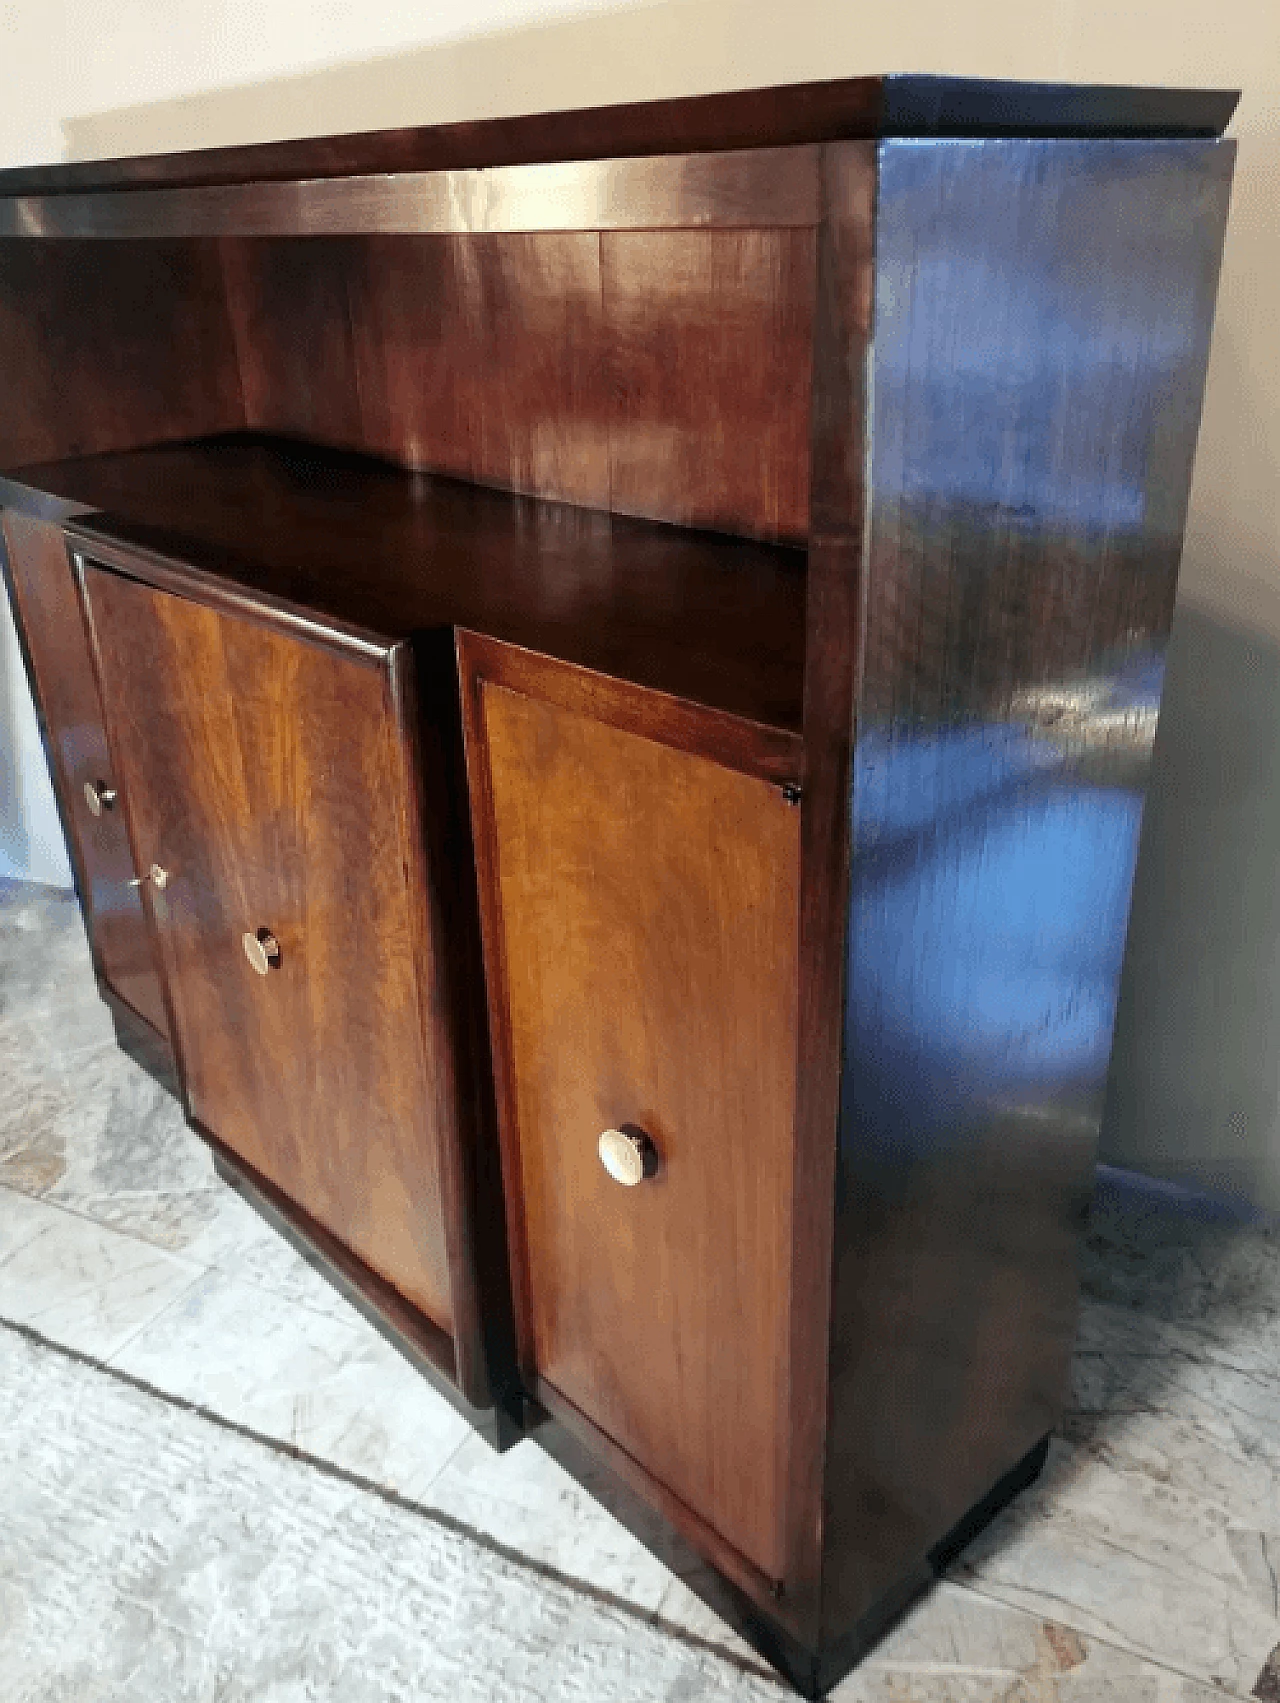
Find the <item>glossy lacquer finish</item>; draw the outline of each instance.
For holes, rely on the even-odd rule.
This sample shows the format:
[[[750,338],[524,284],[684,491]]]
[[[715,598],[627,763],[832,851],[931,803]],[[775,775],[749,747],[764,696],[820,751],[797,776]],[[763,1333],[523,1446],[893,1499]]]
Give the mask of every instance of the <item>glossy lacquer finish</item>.
[[[827,1505],[826,1636],[846,1628],[1055,1422],[1075,1326],[1074,1241],[1087,1204],[1147,772],[1173,600],[1233,155],[1231,144],[883,144],[879,158],[866,604],[850,830],[852,842]]]
[[[2,521],[14,603],[41,712],[57,790],[87,918],[89,936],[100,980],[159,1034],[167,1034],[167,1017],[156,963],[138,890],[130,885],[134,872],[116,773],[108,747],[102,708],[63,534],[58,525],[9,510]],[[85,787],[101,788],[114,796],[109,807],[91,811]]]
[[[147,887],[165,967],[188,1109],[192,1119],[319,1223],[447,1334],[454,1324],[446,1241],[442,1154],[455,1132],[441,1125],[437,1077],[450,1061],[427,1056],[422,979],[431,948],[421,932],[411,764],[392,656],[359,646],[309,642],[88,565],[83,577],[115,750],[121,765],[138,868],[167,871],[164,888]],[[278,961],[257,974],[244,942],[264,933],[278,943]]]

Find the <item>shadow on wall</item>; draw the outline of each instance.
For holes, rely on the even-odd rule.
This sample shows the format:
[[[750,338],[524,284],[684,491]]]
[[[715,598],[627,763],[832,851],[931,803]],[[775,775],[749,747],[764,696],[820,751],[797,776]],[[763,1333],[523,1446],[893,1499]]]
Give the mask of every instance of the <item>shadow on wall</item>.
[[[453,25],[462,37],[288,75],[64,120],[66,157],[72,160],[399,127],[685,95],[903,69],[977,76],[1059,77],[1064,67],[1048,62],[1043,18],[1021,0],[987,0],[981,33],[962,9],[938,3],[918,6],[911,17],[874,15],[863,8],[833,7],[828,0],[798,0],[786,9],[743,6],[740,0],[656,0],[618,7],[599,0],[542,0],[543,18],[534,22],[535,0],[522,22],[494,23],[485,34],[462,13]],[[1124,79],[1114,66],[1092,72],[1100,80]],[[448,11],[442,8],[437,28],[448,30]],[[1135,71],[1134,80],[1157,80]]]
[[[1104,1159],[1273,1211],[1280,1210],[1280,301],[1273,283],[1280,242],[1273,209],[1280,184],[1280,133],[1242,139],[1230,223],[1181,582],[1134,895],[1103,1137]]]
[[[1104,1159],[1280,1212],[1277,1106],[1280,1063],[1280,645],[1266,635],[1241,629],[1189,601],[1176,616],[1137,876],[1103,1133]]]

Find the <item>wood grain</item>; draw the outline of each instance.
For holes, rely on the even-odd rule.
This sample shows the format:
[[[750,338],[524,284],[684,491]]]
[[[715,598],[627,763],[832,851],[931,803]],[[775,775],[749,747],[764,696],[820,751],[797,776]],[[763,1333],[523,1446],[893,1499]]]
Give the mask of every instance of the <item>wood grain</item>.
[[[800,941],[800,1021],[796,1108],[794,1281],[796,1298],[792,1321],[787,1543],[807,1639],[816,1645],[820,1626],[834,1232],[836,1156],[842,1045],[851,824],[849,810],[857,685],[860,676],[866,582],[864,553],[866,415],[873,314],[876,154],[868,143],[845,143],[825,148],[822,166],[824,219],[820,232],[813,334],[812,482],[807,591],[804,727],[805,752]]]
[[[7,467],[241,428],[245,416],[216,246],[197,242],[94,243],[0,240],[0,392],[6,400],[0,423],[0,466]]]
[[[126,777],[130,823],[140,868],[159,862],[173,878],[150,902],[164,955],[189,1112],[446,1331],[452,1319],[438,1148],[455,1133],[431,1126],[432,1088],[424,1046],[413,905],[406,872],[409,800],[405,753],[397,737],[387,670],[90,567],[84,575],[117,758]],[[281,944],[282,964],[263,978],[249,970],[240,936],[269,927]]]
[[[521,1279],[516,1311],[526,1376],[559,1392],[770,1579],[782,1576],[779,1394],[787,1378],[799,818],[777,788],[467,673],[468,729],[497,1051],[504,1088],[508,1202]],[[659,1177],[630,1191],[610,1181],[595,1154],[599,1131],[625,1121],[644,1127],[662,1154]]]
[[[352,245],[339,239],[224,241],[219,245],[244,400],[245,423],[249,428],[349,448],[363,447],[364,435],[347,285]]]
[[[356,246],[351,259],[351,306],[367,448],[412,468],[448,473],[511,490],[608,507],[608,484],[598,239],[592,234],[429,240],[375,237]]]
[[[808,446],[815,241],[810,231],[605,233],[601,245],[610,384],[609,444],[611,505],[617,512],[649,515],[687,525],[784,540],[803,540],[808,530]]]
[[[3,516],[3,530],[15,608],[29,662],[62,817],[86,915],[86,924],[98,974],[128,1006],[163,1036],[169,1031],[156,962],[140,897],[128,883],[135,872],[121,803],[95,817],[85,803],[85,784],[106,784],[119,792],[121,781],[109,753],[101,705],[75,585],[60,527],[8,509]]]

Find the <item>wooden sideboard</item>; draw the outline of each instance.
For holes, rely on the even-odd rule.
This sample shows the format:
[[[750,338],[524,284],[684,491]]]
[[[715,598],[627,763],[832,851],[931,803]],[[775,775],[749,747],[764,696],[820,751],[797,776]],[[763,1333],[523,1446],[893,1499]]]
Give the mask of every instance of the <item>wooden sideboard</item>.
[[[1087,1207],[1141,814],[1173,603],[1233,163],[1230,94],[879,77],[576,113],[0,174],[0,488],[7,575],[102,989],[123,1044],[177,1094],[222,1171],[500,1448],[529,1435],[558,1458],[810,1696],[827,1689],[1038,1467],[1062,1404],[1076,1318],[1076,1243]]]

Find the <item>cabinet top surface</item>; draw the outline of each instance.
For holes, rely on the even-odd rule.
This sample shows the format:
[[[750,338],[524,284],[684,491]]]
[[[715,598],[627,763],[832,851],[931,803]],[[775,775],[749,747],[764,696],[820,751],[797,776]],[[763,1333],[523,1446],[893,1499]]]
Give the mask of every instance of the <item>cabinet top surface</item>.
[[[754,148],[876,137],[1180,137],[1221,136],[1238,102],[1237,91],[1058,84],[899,74],[877,75],[548,113],[101,161],[77,162],[0,170],[0,197],[145,187],[203,186]]]
[[[94,457],[17,471],[0,478],[0,502],[65,520],[80,512],[75,529],[90,555],[96,540],[196,572],[192,587],[219,582],[390,642],[427,630],[461,626],[792,733],[800,728],[804,643],[804,552],[631,519],[400,470],[366,457],[249,435]]]

